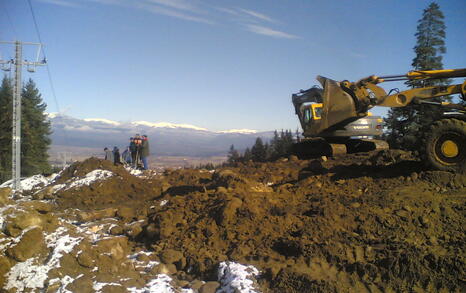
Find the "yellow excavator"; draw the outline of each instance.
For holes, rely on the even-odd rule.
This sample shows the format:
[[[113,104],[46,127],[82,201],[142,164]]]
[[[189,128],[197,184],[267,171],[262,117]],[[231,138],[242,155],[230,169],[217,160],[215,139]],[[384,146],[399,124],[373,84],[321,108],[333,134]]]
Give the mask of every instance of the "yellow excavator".
[[[379,76],[372,75],[355,82],[345,80],[340,82],[320,76],[317,77],[323,88],[313,88],[293,95],[292,100],[303,129],[304,140],[295,145],[295,153],[302,158],[310,154],[314,155],[319,151],[326,149],[325,153],[336,154],[354,144],[369,145],[371,149],[387,148],[382,141],[370,139],[358,139],[363,136],[373,138],[383,130],[379,126],[380,117],[369,116],[369,110],[375,106],[390,107],[405,107],[415,104],[426,104],[438,106],[445,110],[441,118],[433,122],[428,132],[421,135],[425,138],[424,149],[420,150],[425,160],[430,166],[440,170],[458,171],[466,169],[466,106],[458,104],[430,101],[428,100],[437,97],[458,94],[466,101],[466,80],[459,84],[416,88],[388,94],[378,84],[391,81],[445,79],[466,77],[466,68],[458,69],[419,71],[411,71],[403,75]],[[368,126],[363,129],[361,125]]]

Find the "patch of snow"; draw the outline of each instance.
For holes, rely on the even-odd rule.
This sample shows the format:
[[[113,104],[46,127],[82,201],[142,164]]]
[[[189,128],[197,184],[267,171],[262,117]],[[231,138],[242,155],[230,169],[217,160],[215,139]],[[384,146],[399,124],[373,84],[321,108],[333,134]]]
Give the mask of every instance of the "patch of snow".
[[[116,126],[120,125],[120,123],[115,121],[110,120],[101,118],[87,118],[82,120],[85,120],[83,121],[90,122],[101,122],[107,124],[115,125]]]
[[[58,185],[54,185],[51,189],[51,192],[54,193],[66,187],[66,184],[56,184]]]
[[[159,274],[156,278],[147,283],[145,287],[140,289],[134,288],[136,287],[127,288],[128,291],[134,293],[179,293],[177,292],[186,293],[194,293],[193,289],[185,289],[183,288],[179,289],[175,289],[170,283],[172,280],[172,278],[165,274]]]
[[[79,187],[85,185],[89,186],[92,183],[96,181],[105,179],[110,177],[114,175],[111,171],[105,170],[97,169],[87,173],[85,177],[81,179],[79,179],[71,183],[67,188],[68,189]]]
[[[55,173],[49,176],[38,175],[34,175],[30,177],[24,178],[22,178],[20,182],[21,184],[21,189],[25,191],[33,190],[34,189],[38,187],[44,187],[52,183],[61,173],[62,172],[58,173]],[[8,180],[0,185],[0,188],[8,187],[12,188],[13,183],[12,180]]]
[[[22,179],[21,180],[21,189],[27,191],[31,190],[40,186],[46,186],[49,184],[56,178],[57,174],[53,174],[52,176],[46,177],[42,175],[33,175],[33,176]],[[0,188],[8,187],[12,188],[12,180],[9,180],[0,185]]]
[[[231,133],[248,134],[253,134],[257,133],[257,130],[245,129],[232,129],[230,130],[218,131],[218,133]]]
[[[49,286],[54,284],[56,283],[60,283],[60,286],[57,291],[59,293],[74,293],[71,291],[66,289],[66,286],[72,283],[75,279],[67,275],[62,278],[57,278],[49,280]],[[77,279],[83,276],[83,274],[82,274],[78,276],[75,278]]]
[[[0,252],[3,252],[5,248],[9,247],[10,245],[11,247],[12,241],[8,238],[1,238],[0,241]]]
[[[84,178],[76,179],[74,179],[74,181],[67,182],[66,184],[59,184],[52,187],[52,192],[54,193],[62,189],[66,190],[86,185],[88,186],[94,182],[97,181],[106,179],[113,176],[114,174],[110,171],[106,170],[96,169],[86,174]]]
[[[226,261],[228,262],[221,262],[219,266],[218,273],[218,279],[221,284],[221,288],[216,291],[219,293],[259,293],[260,291],[255,288],[256,278],[259,274],[259,271],[254,266],[250,265],[243,265],[238,263],[232,262]]]
[[[128,166],[124,168],[132,175],[135,176],[139,176],[143,174],[144,173],[140,170],[135,169],[131,167]]]
[[[93,285],[93,289],[97,292],[95,293],[101,292],[102,288],[106,286],[122,286],[121,284],[117,283],[110,283],[100,282],[94,281]]]
[[[70,235],[66,234],[67,228],[61,227],[54,232],[46,236],[45,239],[48,247],[52,249],[52,251],[45,263],[41,265],[36,263],[38,262],[37,258],[31,258],[23,262],[18,263],[10,269],[10,271],[7,275],[7,282],[3,289],[7,290],[16,288],[18,292],[22,292],[27,289],[44,288],[44,283],[48,277],[48,273],[51,269],[60,267],[60,260],[63,255],[71,252],[76,245],[80,242],[82,238],[71,237]]]
[[[192,125],[186,124],[180,124],[165,122],[154,123],[145,121],[136,121],[131,123],[131,124],[135,125],[139,125],[157,128],[184,128],[197,130],[202,131],[209,131],[205,128],[203,128]]]
[[[167,204],[168,202],[168,200],[163,200],[160,202],[160,206],[163,206]]]

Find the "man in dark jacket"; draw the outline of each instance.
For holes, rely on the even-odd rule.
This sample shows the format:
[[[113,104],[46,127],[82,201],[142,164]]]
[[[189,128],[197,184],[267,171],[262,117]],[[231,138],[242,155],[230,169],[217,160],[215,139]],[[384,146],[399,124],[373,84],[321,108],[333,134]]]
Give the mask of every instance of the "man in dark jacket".
[[[137,146],[133,137],[131,137],[130,140],[129,151],[130,149],[132,162],[134,168],[138,167],[137,166]]]
[[[117,165],[118,165],[122,164],[120,158],[120,153],[118,147],[115,146],[113,149],[114,164]]]
[[[148,163],[148,157],[150,154],[149,143],[147,135],[143,135],[142,137],[142,141],[140,155],[144,170],[146,170],[149,168]]]

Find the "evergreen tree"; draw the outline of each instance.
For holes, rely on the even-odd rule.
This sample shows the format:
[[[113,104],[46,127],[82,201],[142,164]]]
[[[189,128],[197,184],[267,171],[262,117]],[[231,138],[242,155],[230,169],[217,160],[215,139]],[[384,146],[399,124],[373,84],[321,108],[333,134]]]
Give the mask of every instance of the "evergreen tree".
[[[250,148],[246,148],[243,155],[242,160],[242,161],[247,162],[252,160],[253,158],[252,159],[252,154]]]
[[[251,149],[252,160],[256,162],[265,162],[266,158],[266,149],[261,138],[259,136]]]
[[[445,30],[444,17],[437,3],[433,2],[424,10],[422,18],[418,22],[417,31],[415,35],[417,40],[414,50],[415,54],[412,64],[414,70],[435,70],[443,68],[442,59],[442,54],[446,53],[445,41]],[[408,149],[417,149],[420,142],[418,136],[419,132],[432,123],[441,113],[441,108],[424,105],[414,105],[409,107],[393,108],[389,110],[388,116],[385,120],[385,125],[388,129],[388,141],[392,147]],[[446,80],[419,80],[406,82],[408,86],[415,88],[448,83]]]
[[[270,159],[275,160],[273,159],[277,159],[281,157],[285,157],[289,156],[293,142],[293,135],[291,131],[292,130],[289,130],[283,131],[283,129],[279,135],[275,129],[274,136],[271,141],[270,145],[271,149],[271,154]]]
[[[12,144],[11,140],[12,134],[12,102],[13,90],[11,80],[5,76],[2,81],[0,89],[0,183],[5,181],[11,179],[11,160]]]
[[[228,156],[228,163],[235,163],[239,161],[240,157],[240,156],[237,150],[235,149],[233,144],[232,144],[229,151]]]
[[[50,123],[46,118],[44,112],[46,108],[46,104],[42,101],[41,96],[33,81],[30,79],[22,90],[22,110],[21,137],[21,176],[29,176],[40,173],[49,172],[50,168],[47,151],[51,142],[49,138],[51,131]],[[2,82],[0,90],[0,181],[2,182],[11,179],[11,153],[12,149],[11,145],[12,127],[12,84],[10,80],[5,77]]]
[[[264,146],[265,150],[265,160],[263,161],[270,161],[272,160],[273,152],[272,148],[268,142],[266,142]]]
[[[51,142],[49,136],[51,133],[51,126],[45,115],[46,105],[43,101],[39,92],[34,82],[30,79],[29,79],[22,91],[22,123],[21,127],[22,137],[21,151],[22,155],[22,176],[29,176],[50,171],[50,166],[48,162],[48,149]]]

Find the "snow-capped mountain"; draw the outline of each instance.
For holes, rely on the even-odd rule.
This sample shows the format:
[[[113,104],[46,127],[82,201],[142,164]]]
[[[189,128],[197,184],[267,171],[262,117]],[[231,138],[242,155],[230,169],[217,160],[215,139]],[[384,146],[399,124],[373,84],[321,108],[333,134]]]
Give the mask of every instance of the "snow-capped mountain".
[[[52,146],[60,146],[104,149],[102,148],[116,146],[123,150],[128,144],[129,138],[137,133],[148,135],[152,154],[159,156],[214,156],[225,155],[233,143],[237,149],[241,150],[253,145],[257,136],[267,140],[272,137],[273,132],[260,132],[248,129],[234,129],[214,132],[198,126],[165,122],[151,122],[143,121],[121,122],[98,118],[79,119],[69,116],[52,113],[47,115],[52,124]]]

